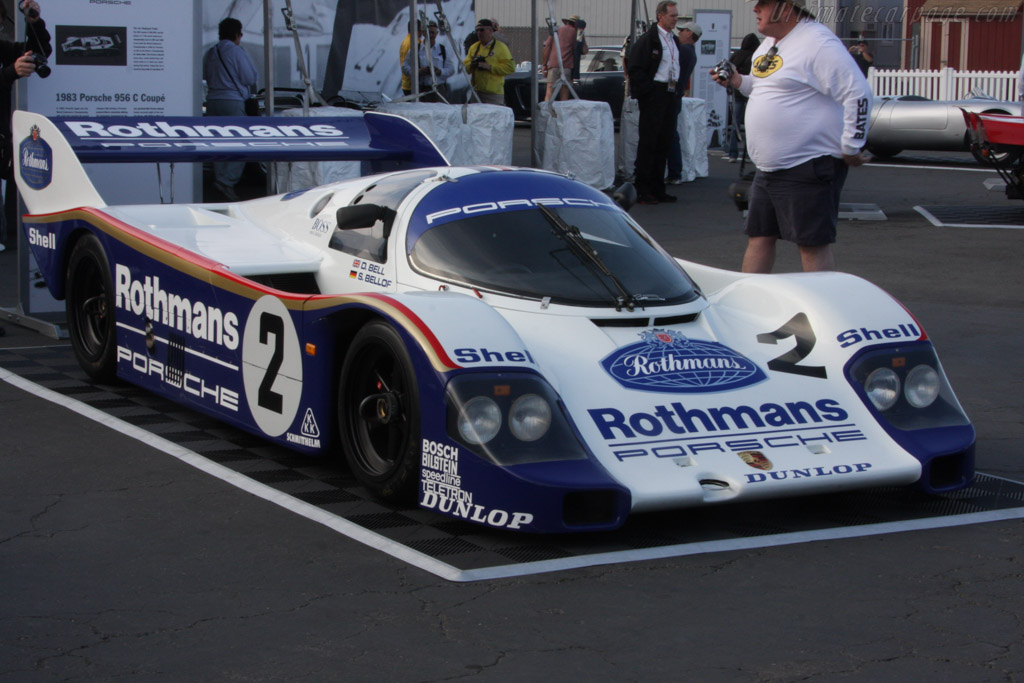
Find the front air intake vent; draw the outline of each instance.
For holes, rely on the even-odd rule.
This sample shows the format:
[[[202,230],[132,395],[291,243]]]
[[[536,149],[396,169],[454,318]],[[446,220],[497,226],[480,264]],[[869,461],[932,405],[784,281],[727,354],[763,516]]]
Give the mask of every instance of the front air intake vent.
[[[649,317],[600,319],[598,318],[591,319],[594,324],[599,327],[622,327],[627,328],[632,327],[643,328],[655,326],[666,326],[682,324],[693,322],[699,317],[699,313],[691,313],[682,315],[653,318]]]

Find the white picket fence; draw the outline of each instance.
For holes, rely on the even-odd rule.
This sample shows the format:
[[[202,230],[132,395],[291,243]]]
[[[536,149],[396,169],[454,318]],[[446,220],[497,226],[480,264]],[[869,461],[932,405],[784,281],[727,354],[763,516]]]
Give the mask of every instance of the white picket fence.
[[[915,70],[877,70],[872,67],[869,71],[868,80],[873,92],[878,96],[916,95],[936,100],[954,100],[968,98],[973,91],[979,91],[999,100],[1019,100],[1021,94],[1018,86],[1019,72],[981,71],[959,72],[951,68],[931,71]]]

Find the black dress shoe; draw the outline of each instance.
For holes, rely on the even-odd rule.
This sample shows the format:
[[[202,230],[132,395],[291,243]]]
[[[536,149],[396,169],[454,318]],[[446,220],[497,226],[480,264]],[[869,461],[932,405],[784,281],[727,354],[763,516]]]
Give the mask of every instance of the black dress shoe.
[[[676,202],[677,200],[677,196],[671,195],[664,192],[654,195],[658,201],[667,203]]]
[[[655,195],[651,194],[644,194],[639,196],[638,203],[640,204],[651,205],[655,205],[659,204],[659,199]]]

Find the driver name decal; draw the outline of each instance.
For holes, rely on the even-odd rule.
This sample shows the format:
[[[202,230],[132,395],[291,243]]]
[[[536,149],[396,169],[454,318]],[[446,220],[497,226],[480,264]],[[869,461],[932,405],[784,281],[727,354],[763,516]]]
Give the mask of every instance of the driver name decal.
[[[765,373],[754,363],[737,352],[717,342],[694,340],[671,330],[656,329],[640,333],[641,341],[616,350],[600,361],[607,372],[624,387],[642,391],[668,393],[703,393],[733,390],[758,383],[766,379]]]

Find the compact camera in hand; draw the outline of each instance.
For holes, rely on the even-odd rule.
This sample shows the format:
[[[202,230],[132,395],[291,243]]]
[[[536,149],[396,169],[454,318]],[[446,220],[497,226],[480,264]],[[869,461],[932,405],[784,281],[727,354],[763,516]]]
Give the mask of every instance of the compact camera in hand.
[[[472,65],[475,67],[479,67],[479,65],[486,62],[486,57],[478,55],[472,59]]]
[[[725,82],[729,82],[735,72],[735,66],[727,58],[717,63],[713,69],[713,75],[715,79]]]
[[[33,52],[31,59],[35,66],[35,73],[41,78],[46,78],[50,75],[52,70],[48,65],[47,59],[41,55]]]

